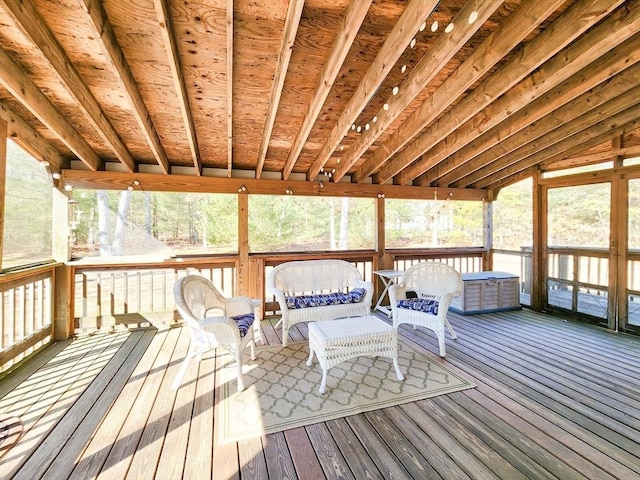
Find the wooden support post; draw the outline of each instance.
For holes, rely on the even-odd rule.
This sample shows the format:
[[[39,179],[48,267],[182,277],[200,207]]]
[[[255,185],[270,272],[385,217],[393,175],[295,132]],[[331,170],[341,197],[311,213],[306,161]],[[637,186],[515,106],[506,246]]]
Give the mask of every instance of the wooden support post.
[[[492,196],[488,201],[483,201],[483,245],[484,249],[483,258],[483,264],[482,269],[485,271],[493,271],[493,218],[494,200]]]
[[[70,201],[71,193],[59,188],[53,188],[52,197],[52,207],[55,214],[52,220],[52,252],[54,260],[63,263],[54,270],[52,308],[53,315],[52,334],[54,340],[62,340],[70,337],[74,334],[73,293],[73,276],[72,269],[65,264],[70,258],[71,246],[69,240],[69,218],[71,207]]]
[[[2,239],[4,238],[3,231],[4,233],[4,208],[5,190],[7,154],[7,141],[8,125],[6,121],[0,118],[0,266],[3,252],[3,243]]]
[[[247,193],[240,193],[238,196],[238,240],[239,256],[237,269],[236,290],[236,295],[241,295],[252,296],[252,291],[250,286],[251,270],[249,263],[249,247],[248,216],[248,201],[249,197]]]
[[[610,288],[608,302],[608,327],[615,331],[624,331],[628,322],[627,286],[628,272],[628,241],[629,201],[629,180],[627,176],[616,174],[613,179],[611,185],[611,224],[609,260],[609,282]],[[621,137],[615,137],[612,142],[613,151],[619,151],[621,147]],[[615,168],[623,167],[623,158],[616,155],[613,159]],[[612,285],[617,287],[612,291]]]
[[[53,300],[52,313],[53,311],[52,334],[53,340],[63,340],[72,337],[74,332],[74,321],[73,306],[74,290],[73,285],[74,269],[66,264],[60,264],[54,269],[53,282],[54,288],[52,302]]]
[[[376,200],[376,206],[375,210],[376,214],[376,253],[373,258],[372,270],[379,270],[394,269],[394,264],[393,257],[386,253],[385,219],[386,215],[385,210],[385,196],[379,196]],[[379,298],[380,293],[384,287],[381,280],[377,275],[373,275],[372,282],[374,286],[374,299]]]
[[[533,172],[533,179],[532,196],[533,208],[532,217],[533,227],[532,236],[533,244],[531,264],[532,277],[531,282],[531,308],[539,312],[547,303],[546,277],[547,273],[547,233],[548,229],[547,220],[547,189],[542,187],[539,182],[541,174],[540,170],[536,167]]]

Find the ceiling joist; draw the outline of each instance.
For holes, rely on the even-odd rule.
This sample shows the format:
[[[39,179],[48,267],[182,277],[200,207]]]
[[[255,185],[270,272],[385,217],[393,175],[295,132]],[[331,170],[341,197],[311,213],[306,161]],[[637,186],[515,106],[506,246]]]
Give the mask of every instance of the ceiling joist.
[[[619,162],[640,148],[640,133],[632,96],[640,80],[640,0],[287,0],[223,0],[216,2],[86,0],[58,4],[42,0],[0,0],[0,113],[10,135],[56,169],[154,175],[159,188],[171,187],[170,176],[222,177],[231,182],[179,183],[186,188],[228,188],[236,183],[252,180],[251,192],[281,191],[281,182],[294,183],[296,194],[379,193],[388,186],[403,187],[392,191],[420,198],[420,188],[495,191],[540,169],[574,167],[614,158]]]

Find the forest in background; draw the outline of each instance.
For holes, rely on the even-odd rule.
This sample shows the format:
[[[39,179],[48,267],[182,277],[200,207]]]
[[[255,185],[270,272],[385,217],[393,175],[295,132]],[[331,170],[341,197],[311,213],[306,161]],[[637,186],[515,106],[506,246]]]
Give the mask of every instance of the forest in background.
[[[237,251],[237,194],[194,194],[135,191],[85,191],[74,191],[70,206],[70,237],[74,257],[154,254],[162,256],[213,253],[232,253]],[[375,200],[351,198],[249,195],[250,248],[252,252],[365,249],[373,249],[375,244]],[[52,183],[49,174],[42,165],[10,141],[7,166],[3,268],[51,259]],[[414,248],[482,246],[482,203],[447,200],[401,200],[387,199],[385,203],[387,248]],[[549,199],[549,244],[557,246],[608,247],[610,189],[608,183],[583,186],[551,189]],[[532,242],[531,217],[531,179],[502,189],[494,206],[493,248],[512,250],[530,247]],[[629,213],[629,248],[640,249],[640,180],[630,180]]]

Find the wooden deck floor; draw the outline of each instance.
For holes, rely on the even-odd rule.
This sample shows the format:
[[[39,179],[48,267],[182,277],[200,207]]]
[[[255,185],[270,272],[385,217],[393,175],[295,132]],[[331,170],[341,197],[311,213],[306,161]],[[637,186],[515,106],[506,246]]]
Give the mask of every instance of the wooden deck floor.
[[[169,386],[188,347],[188,331],[178,328],[93,335],[58,344],[0,383],[0,413],[19,416],[25,432],[10,450],[0,450],[0,478],[49,479],[125,478],[192,479],[376,478],[573,479],[640,479],[640,338],[609,333],[595,327],[525,310],[474,316],[449,315],[459,338],[456,342],[447,337],[447,364],[479,385],[470,390],[313,425],[234,444],[217,444],[214,412],[219,390],[216,386],[216,357],[209,356],[189,371],[177,394]],[[401,327],[405,340],[417,343],[436,356],[438,346],[432,334]],[[271,321],[262,324],[267,343],[280,342]],[[292,332],[293,341],[306,338],[305,326]]]

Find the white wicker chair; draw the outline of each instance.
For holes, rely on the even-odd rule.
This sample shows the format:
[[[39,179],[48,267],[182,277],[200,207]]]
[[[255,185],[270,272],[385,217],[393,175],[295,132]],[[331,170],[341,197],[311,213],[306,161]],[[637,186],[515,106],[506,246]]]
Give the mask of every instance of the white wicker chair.
[[[405,271],[397,284],[390,287],[389,294],[392,311],[393,325],[397,327],[401,324],[406,323],[424,327],[434,331],[438,339],[440,356],[444,357],[446,353],[445,346],[445,325],[454,339],[457,337],[446,316],[451,302],[453,298],[461,295],[463,290],[463,283],[460,273],[453,268],[445,264],[437,262],[421,262],[411,267]],[[402,300],[407,300],[407,295],[409,291],[415,292],[418,299],[435,300],[437,304],[437,313],[407,308],[400,308],[397,303]]]
[[[248,297],[237,297],[227,298],[223,296],[209,280],[199,275],[188,275],[179,279],[174,286],[174,294],[176,307],[189,328],[191,339],[189,350],[172,385],[172,389],[177,390],[180,386],[190,360],[196,356],[199,362],[203,352],[220,347],[226,348],[235,357],[237,366],[237,381],[238,391],[242,391],[244,387],[242,368],[242,354],[247,345],[251,345],[251,359],[255,360],[255,330],[250,324],[243,337],[237,322],[232,317],[246,316],[253,315],[254,307]]]

